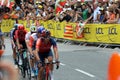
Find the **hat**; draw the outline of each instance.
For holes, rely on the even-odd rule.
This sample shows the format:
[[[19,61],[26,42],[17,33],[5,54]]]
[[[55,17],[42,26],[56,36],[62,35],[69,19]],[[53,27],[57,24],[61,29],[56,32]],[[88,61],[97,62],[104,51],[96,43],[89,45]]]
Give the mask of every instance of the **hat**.
[[[39,5],[38,8],[43,8],[43,6],[41,5]]]
[[[67,3],[64,5],[69,6],[69,4]]]
[[[82,2],[81,5],[86,5],[86,3]]]
[[[99,11],[103,11],[105,9],[103,7],[99,9]]]

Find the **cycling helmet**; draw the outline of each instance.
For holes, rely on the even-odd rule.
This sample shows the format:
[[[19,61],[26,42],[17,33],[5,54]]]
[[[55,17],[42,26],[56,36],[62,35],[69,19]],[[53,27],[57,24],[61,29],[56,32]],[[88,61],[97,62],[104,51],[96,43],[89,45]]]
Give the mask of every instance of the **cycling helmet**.
[[[18,28],[18,24],[14,24],[14,28],[17,29]]]
[[[24,30],[24,26],[21,24],[18,26],[18,30]]]
[[[32,32],[36,32],[37,30],[36,26],[32,25],[31,27],[30,25],[30,31]]]
[[[50,31],[46,30],[43,30],[41,34],[43,34],[41,36],[45,38],[49,38],[51,34]]]
[[[43,27],[38,27],[37,31],[38,33],[42,33],[43,29],[44,30],[46,29]]]

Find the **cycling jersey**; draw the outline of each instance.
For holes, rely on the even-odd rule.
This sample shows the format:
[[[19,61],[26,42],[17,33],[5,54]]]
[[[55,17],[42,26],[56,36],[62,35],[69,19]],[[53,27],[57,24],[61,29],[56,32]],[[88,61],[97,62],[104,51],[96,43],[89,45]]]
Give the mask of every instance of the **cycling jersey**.
[[[2,45],[4,45],[4,40],[2,31],[0,29],[0,49],[2,49]]]
[[[2,31],[1,33],[0,31],[0,37],[4,36],[3,35]]]
[[[28,32],[25,36],[25,40],[30,40],[31,32]]]
[[[25,36],[27,32],[26,30],[16,30],[15,35],[15,39],[19,38],[18,39],[20,43],[22,42],[25,42]]]
[[[37,33],[33,33],[30,37],[29,47],[30,46],[34,51],[36,44],[36,42],[38,38]]]
[[[57,47],[57,45],[54,39],[52,38],[50,38],[48,43],[46,44],[44,40],[45,39],[40,38],[37,40],[36,47],[38,50],[39,48],[39,53],[46,53],[50,51],[52,46],[55,47]]]
[[[11,39],[15,42],[16,41],[15,37],[15,33],[17,29],[15,29],[15,28],[11,30],[10,33],[10,39]]]

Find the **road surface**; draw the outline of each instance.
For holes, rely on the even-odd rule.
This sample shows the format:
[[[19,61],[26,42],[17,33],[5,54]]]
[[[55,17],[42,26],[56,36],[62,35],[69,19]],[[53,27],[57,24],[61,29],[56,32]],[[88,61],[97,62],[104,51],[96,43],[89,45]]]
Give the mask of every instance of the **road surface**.
[[[120,52],[119,49],[112,49],[104,48],[106,49],[94,47],[88,46],[72,45],[68,44],[58,43],[58,47],[60,59],[60,68],[58,70],[54,69],[54,79],[57,80],[105,80],[107,79],[108,63],[112,53],[116,51]],[[6,37],[5,42],[6,47],[5,52],[2,58],[4,60],[6,60],[13,63],[12,54],[11,46],[9,38],[7,38]],[[26,80],[28,79],[24,79],[22,78],[19,80]]]

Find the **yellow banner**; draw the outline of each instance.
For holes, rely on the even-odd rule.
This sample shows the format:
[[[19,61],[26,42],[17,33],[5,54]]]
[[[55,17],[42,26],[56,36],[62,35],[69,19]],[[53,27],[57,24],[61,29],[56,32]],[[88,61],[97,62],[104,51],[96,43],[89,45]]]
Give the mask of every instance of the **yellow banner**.
[[[68,38],[65,37],[68,36],[66,37],[71,37],[73,38],[69,38],[69,40],[80,41],[91,42],[106,43],[113,43],[120,44],[120,24],[86,24],[83,31],[83,37],[79,38],[76,35],[77,31],[76,33],[76,25],[78,24],[74,23],[66,23],[65,21],[63,22],[59,22],[51,20],[47,21],[44,21],[40,20],[40,25],[44,26],[47,29],[51,31],[51,35],[54,37],[58,38],[68,39]],[[14,22],[14,20],[8,19],[6,20],[2,20],[1,26],[2,32],[11,32],[9,31],[13,28]],[[19,24],[23,24],[28,31],[29,31],[29,26],[27,21],[25,20],[19,20],[19,22],[18,20]],[[32,22],[30,19],[30,24],[31,26]]]
[[[64,38],[63,34],[64,36],[64,27],[66,23],[67,22],[61,22],[63,23],[59,22],[56,22],[55,25],[55,37],[58,38]]]
[[[14,21],[10,19],[5,19],[7,20],[2,20],[1,27],[2,32],[10,32],[10,31],[13,27]]]
[[[50,20],[46,22],[46,27],[49,31],[50,29],[51,35],[51,36],[55,36],[55,27],[54,23],[57,23],[54,21]]]

